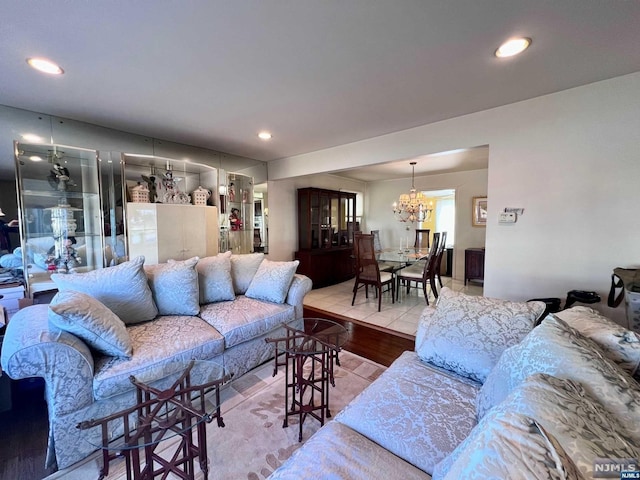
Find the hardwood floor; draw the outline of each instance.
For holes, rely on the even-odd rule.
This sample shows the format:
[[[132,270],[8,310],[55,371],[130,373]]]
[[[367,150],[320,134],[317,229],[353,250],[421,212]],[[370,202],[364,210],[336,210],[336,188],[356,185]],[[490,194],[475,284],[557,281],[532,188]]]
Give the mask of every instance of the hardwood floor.
[[[310,307],[304,306],[304,317],[318,317],[336,321],[344,326],[350,333],[350,338],[343,348],[351,352],[386,366],[388,366],[406,350],[414,350],[414,337],[410,335],[361,322],[341,315]]]
[[[11,410],[0,413],[0,479],[23,480],[32,480],[41,479],[54,472],[44,468],[47,440],[48,417],[46,403],[44,399],[44,383],[39,379],[29,379],[17,381],[11,381],[11,392],[12,406]]]
[[[30,380],[12,381],[12,410],[0,413],[0,479],[23,480],[32,480],[41,479],[53,472],[44,468],[47,439],[47,412],[44,397],[44,387],[40,379]],[[333,320],[345,326],[350,333],[350,340],[345,344],[344,349],[386,366],[390,365],[402,352],[414,349],[414,340],[412,336],[363,323],[340,315],[309,307],[304,307],[304,317],[320,317]]]

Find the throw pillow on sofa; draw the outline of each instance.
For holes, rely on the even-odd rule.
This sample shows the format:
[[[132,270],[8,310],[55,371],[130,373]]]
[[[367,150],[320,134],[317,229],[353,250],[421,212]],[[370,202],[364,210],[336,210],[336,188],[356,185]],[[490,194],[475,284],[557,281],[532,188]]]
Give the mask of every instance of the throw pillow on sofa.
[[[130,358],[132,351],[132,343],[124,323],[108,308],[96,299],[83,293],[69,290],[56,293],[49,306],[49,320],[55,327],[73,334],[86,342],[90,347],[99,352],[109,356]]]
[[[450,370],[483,383],[505,349],[520,342],[533,328],[537,320],[546,308],[544,302],[515,302],[479,296],[471,296],[456,292],[445,287],[441,291],[435,311],[432,315],[421,319],[417,336],[421,341],[416,347],[417,354],[422,360]]]
[[[296,270],[299,264],[298,260],[286,262],[278,262],[265,259],[263,260],[253,278],[245,294],[247,297],[277,303],[284,303]]]
[[[91,271],[86,273],[66,274],[52,274],[51,278],[55,283],[59,291],[72,290],[78,291],[96,298],[114,313],[126,324],[137,323],[155,318],[158,312],[143,267],[144,257],[140,256],[134,259],[116,266]]]
[[[198,281],[200,293],[200,303],[204,304],[223,301],[231,301],[235,300],[235,295],[231,273],[231,250],[214,256],[207,257],[200,259],[196,267],[198,274]]]
[[[200,310],[198,283],[198,276],[196,268],[199,258],[195,257],[184,261],[170,260],[166,263],[144,266],[144,268],[159,315],[185,315],[190,316],[197,315]]]
[[[495,367],[488,376],[477,397],[477,413],[479,418],[486,414],[490,409],[499,404],[519,385],[529,376],[538,373],[542,373],[579,382],[587,392],[617,418],[630,436],[640,443],[640,386],[629,374],[603,355],[597,345],[557,318],[548,316],[521,343],[506,350]]]
[[[264,253],[254,253],[252,254],[246,254],[232,255],[230,260],[231,262],[231,273],[233,284],[235,295],[241,295],[245,293],[264,258]]]
[[[635,441],[627,435],[618,419],[612,415],[577,382],[561,379],[545,374],[533,374],[513,390],[506,399],[483,418],[465,441],[435,468],[433,478],[440,478],[463,459],[466,447],[489,425],[509,414],[515,413],[533,419],[559,443],[585,478],[592,478],[594,459],[599,458],[619,459],[628,458],[637,459],[640,452]],[[527,454],[528,448],[521,448],[520,442],[514,442],[517,449]],[[486,446],[490,447],[492,438],[488,436]],[[507,435],[505,431],[495,433]],[[481,457],[488,454],[483,450]]]
[[[588,338],[594,341],[608,358],[614,361],[638,380],[640,380],[640,334],[627,329],[615,323],[602,315],[597,311],[591,308],[582,306],[577,306],[553,314]]]
[[[556,480],[565,479],[578,480],[582,479],[574,463],[556,439],[551,435],[533,418],[513,412],[487,415],[451,455],[455,462],[447,458],[435,466],[432,480],[454,480],[470,478],[507,478],[511,480]]]

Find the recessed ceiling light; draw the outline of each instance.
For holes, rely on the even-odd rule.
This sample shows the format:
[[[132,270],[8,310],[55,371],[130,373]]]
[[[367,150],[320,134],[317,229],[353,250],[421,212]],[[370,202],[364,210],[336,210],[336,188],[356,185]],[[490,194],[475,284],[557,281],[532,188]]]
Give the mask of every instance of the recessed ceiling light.
[[[43,160],[40,156],[30,156],[29,159],[34,162],[39,162]]]
[[[258,137],[262,140],[269,140],[272,138],[272,134],[268,132],[264,131],[258,133]]]
[[[531,43],[531,39],[526,37],[520,37],[511,39],[502,44],[495,52],[495,56],[500,58],[509,57],[516,55],[522,52],[528,48]]]
[[[43,138],[37,135],[29,133],[22,135],[22,137],[25,141],[33,143],[42,143],[44,142]]]
[[[27,58],[27,63],[33,68],[44,73],[55,75],[59,75],[64,73],[64,70],[60,66],[49,60],[42,58]]]

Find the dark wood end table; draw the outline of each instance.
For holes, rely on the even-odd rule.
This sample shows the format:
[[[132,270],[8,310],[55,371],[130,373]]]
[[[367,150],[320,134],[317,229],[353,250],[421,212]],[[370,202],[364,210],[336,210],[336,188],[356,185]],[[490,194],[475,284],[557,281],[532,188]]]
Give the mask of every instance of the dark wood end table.
[[[206,424],[216,419],[219,428],[225,426],[220,411],[220,386],[231,378],[220,365],[213,361],[194,360],[180,363],[173,369],[176,373],[156,382],[144,383],[131,376],[130,380],[136,386],[136,404],[129,408],[105,417],[82,422],[76,426],[81,430],[101,426],[102,443],[96,446],[103,450],[103,466],[100,472],[100,480],[109,474],[109,462],[119,457],[125,457],[127,480],[145,480],[161,476],[165,478],[170,472],[183,479],[194,479],[194,459],[198,460],[204,479],[208,478],[208,464],[206,440]],[[169,460],[155,452],[161,441],[176,436],[181,438],[174,453]],[[113,422],[121,422],[124,426],[124,435],[115,440],[109,437]]]
[[[302,441],[302,430],[305,419],[310,415],[324,425],[325,418],[331,418],[329,406],[329,386],[335,386],[334,371],[334,364],[340,365],[338,355],[341,348],[348,340],[350,334],[342,325],[327,319],[313,318],[304,318],[304,330],[297,330],[285,324],[286,336],[281,338],[267,338],[266,342],[275,344],[274,377],[280,366],[285,366],[285,417],[282,428],[288,427],[289,416],[299,416],[299,434],[298,441]],[[283,353],[283,359],[278,358]]]

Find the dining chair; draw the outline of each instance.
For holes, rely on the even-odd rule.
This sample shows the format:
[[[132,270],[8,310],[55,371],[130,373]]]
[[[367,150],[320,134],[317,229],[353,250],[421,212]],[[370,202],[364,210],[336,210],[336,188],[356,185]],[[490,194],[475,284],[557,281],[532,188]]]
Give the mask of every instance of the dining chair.
[[[445,251],[446,245],[447,232],[445,231],[440,233],[440,244],[438,249],[436,262],[435,267],[435,274],[437,277],[441,289],[443,286],[441,275],[441,269],[442,259]]]
[[[383,250],[381,243],[379,234],[379,230],[371,230],[370,232],[373,237],[374,243],[374,250],[377,254]],[[392,264],[381,261],[379,264],[380,271],[392,271],[396,267]]]
[[[366,298],[368,298],[368,286],[370,285],[375,287],[378,300],[378,311],[381,311],[382,287],[386,285],[391,287],[392,299],[393,304],[396,296],[394,275],[390,272],[380,270],[376,257],[374,247],[373,235],[362,234],[355,236],[355,242],[354,252],[356,256],[356,277],[353,292],[352,307],[354,304],[358,289],[364,286]]]
[[[396,275],[396,297],[398,299],[402,281],[406,286],[406,293],[409,294],[412,282],[415,282],[415,289],[421,283],[427,306],[429,302],[427,291],[427,284],[431,284],[431,289],[435,297],[438,298],[438,293],[435,284],[435,267],[437,260],[437,252],[439,247],[440,233],[436,232],[433,236],[433,242],[429,251],[429,255],[423,266],[418,264],[407,267],[399,271]]]
[[[430,249],[430,229],[415,229],[415,236],[414,249]]]

